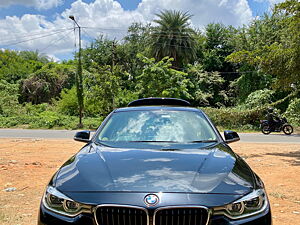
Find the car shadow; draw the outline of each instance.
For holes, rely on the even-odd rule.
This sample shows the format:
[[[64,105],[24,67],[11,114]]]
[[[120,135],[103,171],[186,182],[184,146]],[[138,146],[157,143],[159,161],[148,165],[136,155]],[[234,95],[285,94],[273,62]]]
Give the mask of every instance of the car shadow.
[[[284,160],[284,161],[288,162],[293,166],[300,166],[300,151],[292,151],[294,152],[282,153],[267,153],[264,155],[269,155],[283,157],[289,157],[294,159],[288,160]]]

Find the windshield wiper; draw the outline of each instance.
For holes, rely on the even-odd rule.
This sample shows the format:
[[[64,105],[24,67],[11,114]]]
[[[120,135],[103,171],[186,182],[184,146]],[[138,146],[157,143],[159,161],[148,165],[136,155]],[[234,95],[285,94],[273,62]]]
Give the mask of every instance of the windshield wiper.
[[[199,140],[190,142],[188,143],[213,143],[218,141],[216,140]]]

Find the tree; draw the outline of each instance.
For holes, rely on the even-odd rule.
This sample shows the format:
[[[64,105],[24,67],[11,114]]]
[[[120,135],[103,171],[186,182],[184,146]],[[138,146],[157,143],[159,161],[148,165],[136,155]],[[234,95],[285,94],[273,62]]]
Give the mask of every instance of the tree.
[[[70,88],[74,85],[75,81],[75,69],[73,65],[57,64],[52,62],[45,65],[39,70],[32,74],[26,80],[22,81],[21,92],[21,101],[26,102],[31,102],[34,104],[39,104],[45,102],[50,102],[51,99],[59,96],[62,89],[65,88]]]
[[[103,36],[100,36],[91,43],[90,46],[82,50],[82,58],[83,68],[87,70],[88,72],[96,64],[99,66],[112,65],[113,49],[113,45],[114,41],[108,39]]]
[[[215,71],[226,72],[231,72],[235,69],[232,63],[228,62],[224,59],[234,51],[234,43],[233,41],[236,33],[236,29],[231,26],[226,27],[225,25],[218,23],[211,23],[206,26],[205,31],[205,36],[206,38],[204,44],[204,56],[202,60],[203,68],[206,71],[211,72]]]
[[[300,73],[300,2],[297,0],[289,0],[276,5],[274,9],[271,17],[265,15],[261,21],[252,24],[249,29],[248,33],[251,32],[248,36],[255,37],[257,44],[249,43],[249,48],[242,49],[232,54],[227,58],[230,62],[250,64],[262,72],[276,77],[276,81],[275,88],[282,89],[291,90],[295,87],[299,87]],[[253,35],[253,30],[258,31],[256,36]]]
[[[139,53],[149,57],[150,53],[150,47],[149,49],[150,41],[149,35],[150,33],[150,24],[144,25],[140,23],[134,23],[128,28],[128,32],[124,39],[124,43],[117,46],[116,51],[116,56],[117,64],[123,66],[124,70],[128,72],[132,77],[133,84],[135,80],[135,77],[141,74],[142,70],[143,63],[138,59],[137,54]]]
[[[154,28],[151,34],[152,43],[151,44],[151,48],[152,56],[159,60],[160,60],[167,56],[174,59],[172,63],[174,68],[182,67],[184,63],[188,63],[194,59],[196,54],[195,49],[195,44],[196,44],[194,35],[195,33],[192,28],[189,27],[189,21],[192,16],[190,14],[177,11],[166,10],[157,15],[159,19],[153,21],[160,25]]]
[[[141,75],[137,77],[137,82],[136,89],[139,93],[139,97],[166,97],[181,98],[188,99],[190,96],[188,92],[189,79],[187,78],[187,74],[176,70],[171,68],[172,66],[172,59],[168,57],[163,58],[160,62],[155,62],[154,58],[150,59],[139,54],[139,58],[145,63],[143,71]]]
[[[204,71],[202,65],[198,64],[190,65],[187,70],[188,77],[190,81],[189,93],[191,94],[193,104],[199,106],[219,106],[224,104],[227,100],[227,96],[224,90],[222,90],[222,86],[225,81],[218,72],[208,72]]]
[[[37,52],[32,52],[28,51],[20,52],[9,50],[0,50],[0,79],[6,80],[10,83],[16,83],[20,80],[25,79],[31,74],[42,68],[44,64],[45,60],[39,60],[39,57]]]
[[[85,105],[86,115],[90,115],[105,116],[114,109],[117,105],[116,99],[118,95],[121,91],[120,82],[120,78],[116,75],[119,69],[120,68],[116,67],[113,74],[110,66],[99,66],[94,64],[91,69],[91,73],[87,74],[84,81],[85,93]]]

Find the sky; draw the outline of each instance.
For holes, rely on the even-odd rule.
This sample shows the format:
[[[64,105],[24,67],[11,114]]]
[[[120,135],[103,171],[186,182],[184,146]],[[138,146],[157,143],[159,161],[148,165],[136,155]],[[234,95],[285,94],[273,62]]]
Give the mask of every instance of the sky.
[[[269,11],[274,4],[284,1],[282,0],[72,0],[0,0],[0,49],[25,50],[38,51],[42,54],[47,55],[51,58],[56,61],[67,59],[72,59],[75,50],[78,46],[77,29],[75,32],[73,21],[68,18],[72,14],[82,28],[83,46],[89,46],[89,42],[100,35],[104,35],[110,38],[122,39],[126,33],[127,27],[134,22],[149,23],[154,19],[156,14],[165,9],[178,10],[192,14],[193,16],[190,22],[193,27],[201,29],[209,23],[217,22],[238,27],[248,23],[255,18]]]

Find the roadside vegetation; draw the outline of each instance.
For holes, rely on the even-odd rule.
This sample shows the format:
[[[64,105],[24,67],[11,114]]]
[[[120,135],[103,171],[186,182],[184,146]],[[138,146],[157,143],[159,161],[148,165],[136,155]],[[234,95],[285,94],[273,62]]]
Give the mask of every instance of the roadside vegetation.
[[[147,97],[167,97],[182,98],[191,102],[193,106],[202,108],[218,126],[222,126],[227,129],[252,130],[258,129],[259,119],[263,119],[267,108],[271,106],[288,118],[292,125],[300,127],[300,82],[300,3],[296,0],[288,0],[275,6],[271,13],[256,19],[250,23],[238,28],[217,23],[208,24],[203,30],[192,28],[189,23],[191,17],[189,13],[174,11],[162,11],[152,25],[135,23],[130,26],[126,36],[122,41],[111,40],[102,35],[82,50],[84,105],[84,114],[83,123],[86,128],[97,128],[105,116],[115,108],[125,106],[132,100]],[[0,50],[0,127],[53,128],[76,129],[78,124],[78,106],[76,90],[77,68],[77,54],[74,60],[54,62],[36,52]]]

